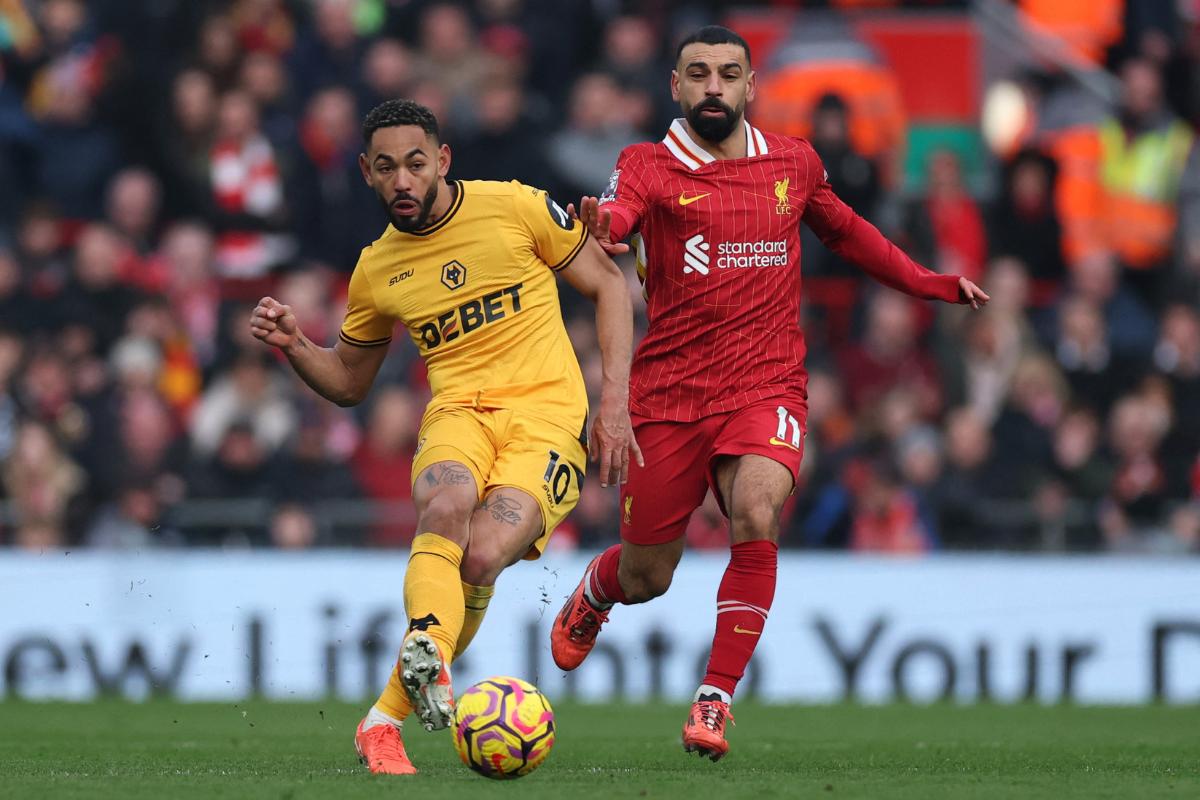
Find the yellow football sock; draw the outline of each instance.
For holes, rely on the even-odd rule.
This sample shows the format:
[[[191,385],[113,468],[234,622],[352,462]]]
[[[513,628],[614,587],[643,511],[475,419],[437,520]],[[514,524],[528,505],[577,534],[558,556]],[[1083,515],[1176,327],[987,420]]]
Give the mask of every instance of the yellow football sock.
[[[465,652],[478,631],[494,593],[494,586],[477,586],[462,582],[465,604],[465,618],[454,654],[456,659]]]
[[[398,720],[404,720],[413,710],[413,706],[403,685],[400,680],[397,667],[392,668],[387,685],[375,704],[381,711]]]
[[[406,613],[409,619],[409,632],[420,630],[428,634],[437,644],[444,658],[451,658],[464,623],[465,604],[460,572],[463,550],[455,543],[437,534],[426,532],[415,537],[404,581],[404,598]]]

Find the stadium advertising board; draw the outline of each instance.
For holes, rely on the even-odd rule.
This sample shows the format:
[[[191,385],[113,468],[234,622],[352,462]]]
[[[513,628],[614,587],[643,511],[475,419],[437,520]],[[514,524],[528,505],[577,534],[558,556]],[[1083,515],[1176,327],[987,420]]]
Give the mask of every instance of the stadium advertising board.
[[[849,698],[867,702],[935,699],[1105,703],[1200,702],[1200,562],[1181,560],[946,556],[914,560],[786,554],[781,560],[776,603],[741,694],[772,701],[826,702]],[[392,664],[404,626],[400,608],[404,553],[191,553],[119,554],[45,552],[0,555],[0,691],[17,697],[87,699],[106,692],[138,698],[155,692],[184,699],[374,697]],[[714,594],[726,562],[723,556],[687,555],[668,595],[644,606],[616,609],[592,657],[575,674],[563,675],[551,662],[547,632],[555,613],[587,562],[582,556],[552,556],[519,565],[503,575],[483,629],[454,673],[459,686],[493,674],[515,674],[537,683],[551,698],[685,700],[694,689],[712,635]]]

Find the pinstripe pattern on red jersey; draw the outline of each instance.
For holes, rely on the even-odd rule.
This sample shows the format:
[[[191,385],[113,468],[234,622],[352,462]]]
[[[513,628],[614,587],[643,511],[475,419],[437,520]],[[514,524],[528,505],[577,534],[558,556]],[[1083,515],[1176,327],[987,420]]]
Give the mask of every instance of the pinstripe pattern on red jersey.
[[[636,355],[631,383],[631,408],[646,417],[687,421],[733,409],[782,392],[805,388],[803,336],[799,328],[799,221],[807,191],[809,163],[796,141],[766,135],[746,124],[747,158],[717,161],[690,140],[681,122],[676,123],[661,143],[635,145],[622,153],[616,202],[642,208],[640,229],[647,265],[645,284],[651,328]],[[718,266],[718,250],[723,243],[785,242],[787,262],[777,266],[723,269]],[[712,253],[708,274],[683,273],[685,242],[699,233]],[[789,179],[790,215],[776,213],[775,180]],[[682,196],[703,198],[679,203]]]

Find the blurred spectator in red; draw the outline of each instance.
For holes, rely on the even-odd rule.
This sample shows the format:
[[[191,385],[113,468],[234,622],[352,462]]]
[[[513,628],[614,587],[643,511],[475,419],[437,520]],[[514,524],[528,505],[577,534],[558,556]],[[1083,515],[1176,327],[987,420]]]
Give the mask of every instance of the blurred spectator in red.
[[[211,178],[218,230],[216,260],[219,277],[239,281],[251,281],[262,278],[275,266],[291,256],[293,248],[290,238],[281,232],[285,219],[283,186],[274,149],[260,131],[257,108],[248,94],[231,90],[222,97],[219,106],[217,136],[211,155]],[[252,287],[234,296],[257,294]]]
[[[920,514],[916,498],[903,486],[893,465],[884,458],[859,464],[863,474],[859,477],[852,519],[850,547],[855,551],[900,554],[918,554],[934,549],[937,543],[930,525]]]
[[[216,354],[216,342],[218,327],[219,288],[213,274],[213,236],[207,228],[197,223],[181,222],[170,227],[163,237],[158,259],[169,280],[166,295],[176,320],[184,332],[200,365],[206,367],[211,365]]]
[[[981,212],[964,183],[958,156],[949,150],[939,150],[930,156],[927,169],[927,184],[925,196],[907,208],[905,228],[912,237],[909,243],[914,256],[936,271],[946,274],[960,274],[974,281],[981,281],[987,253],[987,238]]]
[[[220,376],[206,389],[191,419],[191,433],[194,450],[201,456],[207,456],[222,447],[228,431],[236,425],[252,432],[256,447],[263,450],[264,456],[276,452],[294,431],[296,426],[296,415],[287,379],[267,366],[265,353],[255,350],[240,352],[228,373]]]
[[[894,387],[904,385],[918,394],[921,414],[931,419],[940,410],[941,396],[936,365],[917,342],[916,311],[912,300],[896,292],[880,290],[868,300],[866,328],[860,342],[849,345],[840,352],[839,366],[851,408],[860,418],[871,418],[883,396]]]
[[[14,446],[0,468],[0,480],[12,505],[16,520],[15,542],[20,546],[56,547],[67,543],[70,505],[86,485],[87,476],[62,450],[48,427],[36,422],[25,422],[18,430]]]
[[[417,435],[420,407],[411,392],[398,386],[390,386],[375,392],[366,428],[351,462],[355,477],[368,498],[392,504],[388,509],[391,518],[375,523],[368,531],[367,543],[379,547],[403,547],[415,536],[416,515],[411,505],[411,466],[418,445]]]
[[[685,530],[685,538],[688,549],[696,550],[720,550],[729,547],[729,533],[726,518],[722,512],[713,492],[708,491],[703,502],[692,514]]]
[[[28,326],[21,329],[33,333],[43,332],[54,327],[56,322],[52,304],[64,288],[70,274],[70,260],[63,234],[62,222],[54,210],[47,205],[34,203],[26,211],[17,232],[14,256],[22,273],[30,304],[27,310]],[[14,325],[19,320],[14,316]]]
[[[387,219],[374,194],[364,186],[357,159],[362,147],[360,120],[353,93],[347,88],[336,86],[318,91],[309,102],[299,128],[299,148],[294,158],[293,174],[289,182],[293,229],[300,244],[302,257],[343,273],[352,271],[362,249],[381,235],[387,226]]]
[[[1000,195],[990,209],[988,237],[991,255],[1016,258],[1026,266],[1030,278],[1034,281],[1033,302],[1040,306],[1050,303],[1066,274],[1062,245],[1062,227],[1054,204],[1056,165],[1052,159],[1035,150],[1023,150],[1005,165]]]
[[[239,46],[244,51],[261,51],[275,55],[286,53],[292,46],[295,32],[292,20],[283,0],[236,0],[230,12],[230,20],[235,31]]]

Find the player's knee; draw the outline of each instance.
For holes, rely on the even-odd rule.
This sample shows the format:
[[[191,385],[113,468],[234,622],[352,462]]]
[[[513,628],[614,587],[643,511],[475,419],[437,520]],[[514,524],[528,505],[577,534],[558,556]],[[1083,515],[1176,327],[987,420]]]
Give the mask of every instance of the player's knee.
[[[670,586],[673,576],[673,565],[653,564],[633,565],[627,569],[622,569],[619,576],[623,590],[629,603],[640,603],[649,601],[666,593]]]
[[[778,540],[778,511],[771,503],[754,501],[737,504],[731,518],[731,532],[734,542],[765,540],[774,541]]]
[[[462,545],[466,545],[469,522],[474,508],[462,499],[448,493],[441,493],[433,497],[426,503],[419,516],[417,527],[418,533],[429,532],[435,533]]]
[[[464,555],[461,567],[462,580],[470,585],[483,586],[493,585],[499,575],[508,565],[506,555],[495,548],[482,541],[472,541]]]

